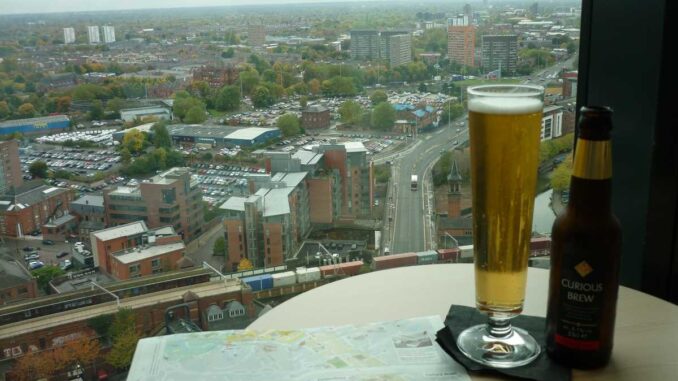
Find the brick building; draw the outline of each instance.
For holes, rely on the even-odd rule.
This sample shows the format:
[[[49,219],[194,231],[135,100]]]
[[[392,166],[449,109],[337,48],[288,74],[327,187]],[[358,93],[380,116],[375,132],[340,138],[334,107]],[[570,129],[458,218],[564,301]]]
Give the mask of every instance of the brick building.
[[[436,223],[438,240],[442,245],[441,247],[448,247],[448,238],[453,237],[459,245],[463,245],[472,244],[472,239],[473,235],[471,214],[462,216],[461,209],[461,201],[462,195],[461,190],[461,186],[463,179],[455,159],[447,178],[448,185],[447,202],[447,209],[446,213],[438,215]]]
[[[515,71],[517,67],[518,35],[484,35],[482,38],[482,67],[485,72],[500,70],[500,75],[512,75]]]
[[[0,259],[0,304],[4,305],[23,300],[37,297],[37,287],[36,280],[26,268],[22,264],[10,257],[4,257]]]
[[[450,61],[462,65],[471,67],[475,66],[475,27],[469,23],[468,16],[461,15],[456,17],[448,19],[448,50],[447,54]]]
[[[70,203],[74,197],[74,192],[70,189],[60,188],[44,185],[25,191],[19,189],[15,195],[0,196],[0,235],[6,235],[14,237],[19,237],[37,230],[41,230],[42,226],[56,215],[63,215],[68,210]]]
[[[155,228],[165,226],[172,226],[177,233],[184,239],[190,241],[200,233],[204,222],[202,200],[202,192],[197,183],[191,181],[191,172],[189,168],[180,168],[176,167],[155,176],[133,187],[121,186],[104,190],[104,202],[106,225],[118,225],[140,220],[145,221],[150,228]]]
[[[306,109],[302,111],[302,127],[305,129],[322,129],[330,127],[330,113],[329,109],[321,105],[309,105]]]
[[[213,88],[220,88],[226,85],[232,85],[237,81],[239,72],[234,66],[230,65],[221,67],[209,66],[204,66],[194,69],[193,74],[193,81],[203,81]]]
[[[7,141],[0,141],[0,196],[17,188],[18,188],[23,184],[23,180],[21,170],[21,166],[18,149],[19,145],[17,140],[9,140]]]
[[[103,196],[89,194],[72,201],[70,207],[70,213],[78,218],[79,223],[78,228],[78,235],[81,240],[88,240],[91,232],[104,229],[105,227],[105,215],[104,200]]]
[[[148,228],[142,220],[124,225],[117,226],[90,233],[91,245],[94,257],[94,263],[99,270],[108,274],[119,280],[134,278],[178,269],[185,250],[185,244],[170,226],[153,230]]]

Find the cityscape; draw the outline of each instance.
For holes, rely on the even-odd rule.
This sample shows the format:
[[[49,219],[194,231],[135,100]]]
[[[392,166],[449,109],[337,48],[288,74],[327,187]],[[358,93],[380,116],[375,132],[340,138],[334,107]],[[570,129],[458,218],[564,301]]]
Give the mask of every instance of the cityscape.
[[[484,84],[531,84],[545,87],[537,188],[529,265],[548,269],[553,220],[568,202],[575,123],[581,1],[434,1],[424,2],[315,2],[171,8],[127,9],[64,9],[55,13],[0,11],[0,372],[6,380],[125,380],[139,339],[177,333],[242,329],[293,296],[348,277],[404,266],[473,262],[473,245],[467,87]]]

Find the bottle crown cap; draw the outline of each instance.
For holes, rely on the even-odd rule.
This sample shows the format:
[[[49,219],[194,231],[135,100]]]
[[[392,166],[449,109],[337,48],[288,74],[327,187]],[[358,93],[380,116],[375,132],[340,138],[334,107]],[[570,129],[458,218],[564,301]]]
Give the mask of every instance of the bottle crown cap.
[[[613,110],[607,106],[583,106],[580,110],[580,116],[578,124],[579,130],[579,138],[590,140],[610,140],[610,132],[612,129],[612,118]]]

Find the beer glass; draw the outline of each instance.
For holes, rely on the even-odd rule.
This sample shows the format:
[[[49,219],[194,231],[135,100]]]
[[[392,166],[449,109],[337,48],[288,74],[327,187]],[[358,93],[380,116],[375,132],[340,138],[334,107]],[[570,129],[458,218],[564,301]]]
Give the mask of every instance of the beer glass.
[[[468,88],[468,116],[470,140],[474,258],[476,295],[476,307],[489,316],[488,323],[466,329],[457,338],[457,346],[470,359],[485,365],[497,368],[510,368],[528,364],[540,354],[539,344],[524,330],[511,326],[510,320],[522,311],[525,291],[538,165],[541,124],[543,107],[543,88],[539,86],[519,85],[482,85]]]

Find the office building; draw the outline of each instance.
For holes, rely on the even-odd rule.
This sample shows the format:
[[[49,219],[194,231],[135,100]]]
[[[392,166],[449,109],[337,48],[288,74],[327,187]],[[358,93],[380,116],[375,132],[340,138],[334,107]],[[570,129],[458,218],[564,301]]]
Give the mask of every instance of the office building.
[[[23,180],[21,170],[21,165],[18,148],[18,141],[14,140],[9,140],[7,141],[0,141],[0,195],[12,192],[23,184]]]
[[[464,15],[460,15],[456,17],[448,19],[448,58],[453,62],[466,66],[471,67],[475,66],[475,27],[470,24],[468,16]]]
[[[486,35],[482,37],[482,67],[485,72],[490,72],[498,69],[501,77],[505,74],[514,75],[517,65],[517,54],[518,46],[517,35]]]
[[[123,280],[175,270],[179,268],[178,262],[182,259],[185,251],[185,245],[180,237],[171,226],[155,229],[149,229],[144,221],[135,221],[130,223],[101,230],[90,233],[91,245],[93,253],[95,267],[119,280]]]
[[[102,26],[103,36],[103,42],[106,43],[112,43],[116,41],[115,34],[115,27],[111,26]]]
[[[555,105],[552,105],[544,107],[541,126],[541,141],[557,138],[563,135],[563,107]]]
[[[388,59],[390,67],[394,67],[412,62],[412,48],[411,35],[407,33],[405,34],[399,34],[388,36],[388,54],[384,57]],[[385,36],[381,39],[384,40]]]
[[[100,43],[100,39],[99,28],[98,26],[89,26],[87,27],[88,31],[88,40],[90,44],[96,44]]]
[[[324,129],[330,127],[330,110],[326,107],[316,104],[312,104],[314,105],[309,105],[306,109],[302,111],[302,117],[301,119],[303,129]]]
[[[66,28],[63,28],[64,40],[64,44],[71,44],[75,42],[75,33],[74,28],[70,27]]]
[[[248,44],[251,46],[260,47],[266,43],[266,35],[265,26],[262,24],[248,24]]]
[[[124,224],[134,221],[144,221],[151,229],[166,226],[172,226],[184,240],[191,241],[201,232],[204,222],[202,200],[202,193],[197,183],[191,182],[191,170],[187,168],[173,168],[135,186],[120,186],[104,190],[104,203],[106,222],[107,226]]]

